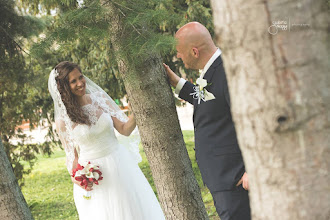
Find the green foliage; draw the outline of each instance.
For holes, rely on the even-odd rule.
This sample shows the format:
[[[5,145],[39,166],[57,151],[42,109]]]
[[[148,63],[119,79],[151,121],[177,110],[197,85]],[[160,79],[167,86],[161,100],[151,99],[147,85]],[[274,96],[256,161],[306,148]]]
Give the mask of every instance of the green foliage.
[[[23,175],[30,172],[35,160],[35,154],[46,149],[34,144],[26,144],[28,137],[23,134],[22,130],[17,128],[25,120],[29,121],[32,128],[40,119],[40,107],[36,102],[35,96],[36,94],[34,82],[34,74],[26,63],[26,57],[23,55],[27,53],[22,46],[24,41],[38,34],[45,24],[33,17],[27,16],[19,16],[14,9],[14,1],[0,0],[0,12],[1,16],[0,23],[0,89],[0,133],[6,153],[12,165],[15,174],[18,180],[22,180]],[[28,161],[30,167],[23,167],[23,161]],[[19,141],[13,145],[12,139]]]
[[[57,9],[63,12],[64,11],[71,10],[75,9],[78,5],[78,2],[75,0],[16,0],[17,6],[24,11],[32,15],[45,14],[45,13],[49,15],[51,14],[51,10],[53,10]]]
[[[71,180],[65,166],[65,153],[61,150],[56,150],[54,154],[50,157],[40,156],[37,165],[30,175],[28,175],[26,179],[26,185],[22,191],[33,215],[36,220],[40,219],[78,219],[78,215],[75,208],[73,197]],[[211,195],[207,188],[203,185],[198,167],[195,159],[194,146],[194,137],[193,131],[183,131],[184,136],[189,156],[192,162],[193,169],[197,180],[201,189],[202,196],[206,207],[207,212],[211,220],[219,219],[213,205],[213,200]],[[141,149],[142,161],[139,165],[155,192],[155,187],[153,181],[150,168],[143,149]]]
[[[120,98],[126,93],[122,82],[119,76],[116,62],[108,33],[109,23],[106,19],[106,12],[100,4],[99,0],[85,0],[80,5],[74,1],[57,1],[57,5],[52,1],[46,4],[46,1],[28,0],[23,1],[31,4],[25,4],[25,8],[38,2],[45,11],[57,8],[61,9],[54,18],[52,23],[45,35],[46,37],[41,40],[30,50],[34,57],[45,57],[44,54],[52,54],[63,60],[68,60],[79,63],[85,73],[95,81],[105,85],[113,84],[106,89],[113,98]],[[124,16],[124,25],[123,29],[127,28],[135,30],[122,37],[122,39],[127,46],[120,52],[124,57],[128,57],[130,61],[133,65],[138,65],[143,59],[147,59],[151,53],[160,53],[164,58],[164,62],[168,64],[177,73],[184,73],[188,79],[196,80],[197,75],[197,71],[185,70],[182,62],[174,58],[176,54],[175,49],[175,42],[173,35],[180,26],[190,21],[200,21],[213,33],[212,17],[209,0],[198,1],[172,0],[139,0],[135,1],[127,0],[114,1],[118,11]],[[110,82],[103,80],[108,78]],[[107,74],[106,78],[101,75]],[[53,63],[53,67],[58,63]]]
[[[72,183],[65,165],[65,152],[62,150],[56,150],[51,157],[41,156],[40,154],[37,165],[25,180],[25,186],[22,190],[24,196],[33,215],[36,220],[38,219],[42,220],[47,219],[67,219],[78,219],[78,215],[74,204]]]
[[[176,24],[179,20],[180,16],[172,11],[174,10],[168,10],[165,6],[166,1],[160,0],[139,1],[134,4],[129,0],[126,1],[122,0],[119,4],[115,4],[116,8],[123,16],[123,25],[122,29],[135,30],[133,31],[125,31],[125,37],[121,39],[127,47],[122,51],[120,51],[124,56],[129,58],[129,60],[133,65],[137,65],[145,59],[148,59],[151,54],[159,53],[163,55],[167,54],[174,50],[175,41],[172,35],[160,31],[160,25],[165,26],[165,21],[170,24]]]

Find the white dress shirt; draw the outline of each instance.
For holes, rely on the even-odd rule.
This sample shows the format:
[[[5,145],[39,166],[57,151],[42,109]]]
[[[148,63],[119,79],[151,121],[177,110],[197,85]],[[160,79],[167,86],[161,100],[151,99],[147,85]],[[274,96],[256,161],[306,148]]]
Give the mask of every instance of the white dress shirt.
[[[209,68],[213,63],[221,54],[221,50],[218,48],[206,64],[202,70],[199,70],[200,74],[199,78],[203,78],[205,74]],[[176,87],[175,92],[177,94],[179,94],[184,85],[186,81],[185,79],[181,78],[180,79]]]

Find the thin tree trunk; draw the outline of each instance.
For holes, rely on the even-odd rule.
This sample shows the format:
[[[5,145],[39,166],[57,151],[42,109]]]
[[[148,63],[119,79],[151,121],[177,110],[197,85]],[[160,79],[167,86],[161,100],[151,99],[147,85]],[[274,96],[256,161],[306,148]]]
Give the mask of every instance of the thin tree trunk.
[[[222,50],[230,91],[233,116],[247,171],[249,175],[250,189],[249,193],[253,218],[262,220],[273,219],[289,220],[314,219],[320,220],[330,219],[329,179],[330,137],[330,106],[329,29],[329,14],[327,1],[302,0],[298,1],[242,1],[238,0],[226,1],[211,0],[212,4],[217,41]]]
[[[194,219],[199,220],[208,219],[202,199],[200,191],[192,169],[191,162],[188,156],[179,123],[171,90],[163,68],[160,56],[156,54],[150,54],[149,59],[144,61],[139,65],[131,65],[127,60],[127,58],[120,53],[126,45],[123,45],[121,38],[125,36],[125,31],[134,31],[133,27],[130,29],[123,30],[122,19],[124,18],[110,1],[104,1],[103,6],[107,9],[109,21],[111,24],[110,35],[112,44],[116,52],[119,69],[134,113],[136,117],[144,149],[151,168],[153,177],[157,190],[159,199],[167,220],[190,220]]]
[[[32,220],[33,218],[16,179],[11,166],[4,149],[0,138],[0,220]]]

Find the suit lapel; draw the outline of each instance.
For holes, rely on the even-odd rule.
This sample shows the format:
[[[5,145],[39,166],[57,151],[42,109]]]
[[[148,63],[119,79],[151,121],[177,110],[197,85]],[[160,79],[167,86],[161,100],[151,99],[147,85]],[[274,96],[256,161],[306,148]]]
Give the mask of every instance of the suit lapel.
[[[216,71],[216,69],[222,62],[221,56],[219,56],[213,63],[205,74],[203,78],[207,80],[207,83],[210,83],[212,79],[213,75]]]
[[[205,74],[203,78],[207,80],[207,83],[211,83],[212,79],[213,76],[216,71],[216,68],[220,65],[222,64],[222,60],[220,55],[213,63]],[[194,116],[192,117],[196,117],[198,110],[198,106],[201,105],[203,101],[201,101],[201,104],[199,104],[198,105],[197,100],[195,100],[194,109]]]

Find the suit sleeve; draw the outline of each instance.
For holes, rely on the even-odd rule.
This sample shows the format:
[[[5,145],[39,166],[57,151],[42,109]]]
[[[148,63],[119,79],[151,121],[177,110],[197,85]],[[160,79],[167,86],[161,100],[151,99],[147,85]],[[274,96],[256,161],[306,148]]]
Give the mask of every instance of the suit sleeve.
[[[193,104],[193,99],[192,95],[189,95],[194,92],[194,89],[193,89],[195,85],[187,81],[186,82],[182,88],[179,94],[179,97],[184,100],[190,102],[188,103]]]

